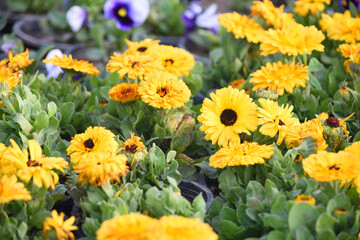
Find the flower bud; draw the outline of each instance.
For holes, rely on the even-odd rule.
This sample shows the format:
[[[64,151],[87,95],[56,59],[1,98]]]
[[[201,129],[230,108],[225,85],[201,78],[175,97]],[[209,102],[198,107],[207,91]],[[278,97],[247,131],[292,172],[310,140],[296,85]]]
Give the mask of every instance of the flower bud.
[[[259,100],[259,98],[269,99],[275,101],[276,101],[278,97],[278,93],[276,91],[272,91],[272,90],[265,88],[267,89],[258,89],[256,92],[256,96]]]

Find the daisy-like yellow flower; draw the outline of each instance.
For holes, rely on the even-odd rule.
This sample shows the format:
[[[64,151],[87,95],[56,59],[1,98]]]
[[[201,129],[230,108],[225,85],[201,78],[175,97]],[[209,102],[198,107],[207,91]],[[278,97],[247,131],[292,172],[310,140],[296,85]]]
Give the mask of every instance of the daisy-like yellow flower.
[[[170,74],[165,72],[162,73],[158,72],[150,75],[146,77],[144,81],[141,81],[138,91],[140,95],[143,102],[147,103],[151,106],[158,108],[162,108],[167,109],[177,108],[181,107],[190,100],[191,92],[185,83],[180,79]]]
[[[259,24],[255,23],[254,19],[252,19],[245,15],[241,15],[235,12],[231,13],[224,13],[220,15],[219,14],[218,20],[222,26],[226,28],[228,32],[232,32],[234,34],[235,39],[243,38],[241,39],[246,38],[247,41],[253,43],[259,43],[261,40],[261,38],[265,31]]]
[[[259,130],[263,134],[267,136],[274,137],[279,132],[277,143],[277,145],[280,145],[284,139],[287,133],[288,129],[292,127],[298,123],[298,119],[293,117],[292,118],[293,112],[292,114],[293,106],[285,105],[279,106],[278,103],[268,99],[259,99],[259,102],[262,108],[258,108],[259,125],[262,125]]]
[[[320,31],[314,26],[304,26],[300,24],[296,23],[287,23],[283,28],[274,30],[275,29],[270,29],[266,31],[263,37],[262,42],[260,45],[261,55],[266,56],[270,54],[274,54],[279,52],[292,56],[303,55],[304,53],[311,54],[315,50],[320,52],[324,51],[324,47],[321,43],[325,38],[324,34]]]
[[[67,149],[67,153],[70,157],[72,163],[77,164],[81,161],[88,158],[88,156],[94,153],[99,152],[103,153],[104,152],[109,152],[115,154],[118,150],[118,144],[115,140],[115,135],[111,131],[106,129],[103,127],[96,127],[98,126],[93,127],[89,126],[85,132],[80,134],[76,134],[72,139],[68,148]]]
[[[4,175],[0,180],[0,204],[4,204],[14,200],[25,200],[23,201],[31,200],[31,195],[27,190],[24,185],[24,184],[17,181],[17,177],[14,175],[8,176]]]
[[[11,68],[4,66],[0,66],[0,93],[7,95],[7,94],[12,92],[13,87],[17,85],[17,84],[21,82],[20,77],[21,79],[20,73],[18,72],[13,72],[12,68]]]
[[[164,216],[160,218],[160,225],[161,231],[163,231],[166,236],[166,240],[190,240],[188,239],[195,240],[217,240],[218,238],[217,234],[213,230],[209,224],[203,222],[198,218],[188,218],[181,216],[174,216],[170,215],[168,216]]]
[[[122,143],[121,150],[131,153],[135,153],[145,148],[145,145],[141,142],[141,138],[137,136],[136,137],[134,132],[131,132],[131,137],[124,142]]]
[[[81,60],[73,59],[71,54],[68,56],[64,54],[60,57],[56,55],[53,56],[53,58],[45,59],[44,58],[43,63],[50,63],[59,67],[66,69],[72,70],[78,73],[83,73],[92,76],[101,74],[100,73],[100,71],[91,63],[87,61],[83,60]]]
[[[39,144],[36,140],[28,140],[29,151],[30,155],[30,160],[29,158],[27,149],[21,150],[14,140],[10,140],[12,147],[7,149],[3,154],[2,159],[3,170],[5,175],[15,174],[14,169],[18,177],[22,180],[26,182],[33,181],[33,184],[39,187],[45,186],[47,188],[52,187],[50,188],[54,189],[59,180],[58,174],[53,170],[55,169],[64,173],[64,169],[68,168],[68,162],[64,159],[60,157],[46,157],[42,154],[42,150]]]
[[[260,145],[255,142],[249,143],[245,141],[243,144],[231,144],[228,146],[221,148],[215,154],[210,157],[209,161],[209,166],[217,168],[223,168],[227,166],[233,166],[261,164],[265,163],[265,159],[269,159],[273,154],[273,147],[270,145]]]
[[[218,90],[214,93],[209,94],[211,99],[205,98],[201,110],[201,115],[198,116],[198,121],[202,123],[200,130],[206,133],[205,140],[211,140],[213,145],[217,142],[219,146],[227,146],[231,143],[236,143],[240,142],[239,133],[245,133],[250,135],[250,131],[256,130],[258,123],[257,110],[256,112],[257,107],[251,98],[246,94],[244,90],[234,89],[231,86]]]
[[[124,154],[120,154],[116,155],[114,153],[106,152],[95,152],[88,155],[86,159],[81,161],[74,166],[74,172],[80,173],[77,179],[78,182],[83,183],[87,182],[94,186],[99,186],[103,184],[107,183],[108,180],[112,181],[116,180],[116,181],[120,182],[120,177],[124,175],[128,172],[128,168],[126,164],[127,158]]]
[[[338,49],[337,50],[342,53],[343,57],[346,58],[350,58],[351,55],[356,53],[356,52],[360,51],[360,43],[352,43],[348,44],[343,44],[339,45]]]
[[[148,55],[149,51],[149,49],[153,47],[154,46],[159,45],[160,41],[161,40],[155,40],[148,38],[142,41],[138,42],[133,42],[127,39],[125,39],[126,45],[127,43],[128,48],[125,52],[126,54],[131,55],[136,55],[137,53],[141,55]]]
[[[280,61],[276,63],[267,63],[266,66],[262,66],[260,70],[259,70],[249,75],[253,77],[250,81],[253,85],[253,91],[266,88],[277,92],[280,96],[284,94],[284,90],[292,94],[294,88],[301,86],[302,87],[306,87],[305,82],[309,80],[308,67],[293,62],[289,64],[283,64]]]
[[[139,99],[140,97],[138,90],[139,85],[135,84],[122,83],[112,87],[109,91],[109,97],[113,100],[118,102],[122,102],[122,103],[135,101]]]
[[[360,66],[360,48],[358,49],[354,52],[350,54],[349,59],[347,59],[344,63],[345,68],[346,66],[346,72],[350,72],[352,71],[351,69],[351,65],[352,63]]]
[[[43,234],[45,238],[47,237],[48,233],[52,232],[50,231],[55,231],[57,239],[58,240],[75,240],[75,235],[71,232],[78,229],[78,226],[74,226],[75,218],[76,217],[72,216],[66,220],[64,220],[65,215],[62,211],[59,216],[57,212],[58,211],[54,210],[51,213],[52,217],[50,218],[51,217],[46,218],[44,222],[43,223]]]
[[[347,152],[342,152],[337,153],[321,151],[316,154],[311,155],[302,161],[304,171],[311,177],[318,181],[322,182],[338,180],[350,180],[359,175],[360,169],[360,162],[356,160],[354,154]]]
[[[146,76],[150,75],[151,73],[158,72],[163,70],[161,63],[158,59],[153,56],[147,55],[138,55],[140,54],[133,55],[129,55],[125,53],[121,54],[114,52],[114,54],[109,61],[106,66],[106,71],[111,72],[117,72],[122,80],[127,73],[128,78],[134,79],[138,78],[141,80]]]
[[[327,14],[321,14],[322,18],[319,21],[320,27],[321,25],[322,30],[326,32],[328,37],[333,40],[337,40],[344,41],[348,43],[355,43],[356,41],[360,41],[360,17],[353,18],[348,10],[343,13],[335,13],[332,17]]]
[[[179,48],[171,46],[163,45],[157,45],[150,49],[149,53],[157,58],[161,63],[163,67],[162,71],[167,72],[179,78],[181,75],[188,76],[190,72],[194,66],[195,62],[194,56],[186,50]]]
[[[360,141],[356,141],[358,142],[351,143],[353,144],[349,146],[344,149],[345,152],[349,152],[354,154],[358,154],[358,157],[360,157]]]
[[[33,59],[29,59],[29,51],[27,48],[26,51],[22,53],[17,54],[14,56],[11,50],[8,53],[8,58],[6,58],[0,61],[0,66],[6,66],[14,70],[15,71],[17,71],[30,65],[35,61]]]
[[[315,14],[320,11],[323,11],[325,8],[325,4],[329,5],[331,2],[331,0],[296,0],[295,3],[295,5],[294,12],[301,16],[305,17],[308,13]]]
[[[315,197],[314,199],[311,195],[307,195],[301,194],[302,195],[298,195],[294,200],[295,203],[304,202],[309,203],[311,205],[315,205],[316,202]]]
[[[292,13],[284,13],[284,5],[283,5],[278,8],[274,6],[271,0],[265,0],[263,1],[254,1],[252,7],[251,5],[252,16],[258,16],[265,19],[268,26],[274,26],[274,28],[281,28],[286,24],[290,22],[295,22],[295,18],[294,20]]]
[[[158,220],[142,214],[136,213],[130,213],[126,215],[117,216],[109,220],[104,221],[96,233],[97,240],[116,240],[120,239],[127,240],[165,240],[164,236],[159,229],[159,225]],[[179,233],[180,235],[183,233]]]

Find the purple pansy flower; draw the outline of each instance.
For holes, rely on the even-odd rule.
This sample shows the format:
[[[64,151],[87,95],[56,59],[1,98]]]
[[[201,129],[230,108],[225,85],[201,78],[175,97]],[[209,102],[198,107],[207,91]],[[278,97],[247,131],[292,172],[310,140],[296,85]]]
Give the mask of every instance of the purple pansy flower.
[[[67,20],[73,32],[76,32],[80,30],[85,24],[87,20],[88,15],[87,11],[83,8],[79,6],[73,6],[67,11],[66,16]]]
[[[134,27],[140,26],[146,19],[149,13],[150,9],[150,5],[148,0],[107,0],[104,6],[104,14],[108,19],[114,19],[116,23],[116,27],[124,31],[126,31]]]
[[[62,69],[59,67],[55,65],[49,63],[45,63],[45,66],[48,73],[47,75],[47,79],[48,79],[52,77],[56,79],[60,73],[61,74],[64,73]],[[55,56],[63,57],[62,56],[62,51],[59,49],[51,49],[53,50],[49,51],[46,57],[46,59],[52,58]]]
[[[1,46],[1,50],[5,53],[7,54],[14,46],[16,44],[17,40],[14,40],[14,41],[7,43],[3,43]]]
[[[192,31],[197,27],[211,29],[214,34],[216,34],[218,30],[219,26],[219,23],[217,19],[220,13],[216,13],[217,7],[216,3],[211,5],[206,9],[204,10],[200,5],[196,3],[191,3],[188,10],[184,11],[181,17],[181,18],[183,22],[186,26],[185,35],[189,35],[187,34]]]

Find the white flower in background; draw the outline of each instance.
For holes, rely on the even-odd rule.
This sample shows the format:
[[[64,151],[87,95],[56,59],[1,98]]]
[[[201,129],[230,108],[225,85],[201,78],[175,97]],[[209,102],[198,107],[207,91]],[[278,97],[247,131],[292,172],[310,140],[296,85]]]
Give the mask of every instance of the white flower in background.
[[[76,32],[80,30],[82,26],[84,26],[86,22],[88,14],[86,10],[83,8],[79,6],[73,6],[67,11],[66,16],[67,20],[73,32]]]

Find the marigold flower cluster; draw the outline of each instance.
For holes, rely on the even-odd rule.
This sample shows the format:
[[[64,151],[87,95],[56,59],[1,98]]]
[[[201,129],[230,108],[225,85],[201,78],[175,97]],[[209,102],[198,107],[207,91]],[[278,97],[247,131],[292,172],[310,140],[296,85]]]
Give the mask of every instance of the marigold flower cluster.
[[[181,216],[163,216],[158,220],[139,213],[130,213],[126,215],[117,216],[112,219],[104,221],[97,232],[96,235],[98,240],[121,239],[130,239],[127,237],[131,236],[131,239],[137,240],[144,239],[175,240],[186,240],[190,239],[197,240],[214,240],[219,239],[217,235],[207,223],[203,223],[199,218],[188,218]]]
[[[71,159],[75,172],[80,173],[77,180],[82,183],[88,182],[90,184],[96,186],[107,183],[107,181],[115,181],[120,182],[120,177],[124,175],[128,172],[128,168],[126,164],[128,158],[123,154],[118,154],[118,144],[115,140],[115,135],[110,131],[102,127],[88,127],[88,129],[83,133],[75,135],[71,141],[69,147],[67,148],[67,152]]]
[[[178,77],[183,76],[188,76],[195,63],[194,57],[188,52],[182,49],[171,46],[163,45],[159,45],[159,41],[155,41],[150,39],[146,39],[140,42],[134,42],[127,40],[128,49],[122,54],[114,53],[110,60],[106,66],[107,71],[112,72],[117,72],[123,81],[126,75],[128,81],[135,81],[136,84],[122,83],[112,88],[109,92],[109,97],[115,101],[124,103],[136,101],[141,97],[142,101],[154,107],[159,108],[169,109],[182,107],[185,103],[189,101],[191,93],[187,85]],[[142,82],[137,86],[137,78]]]

